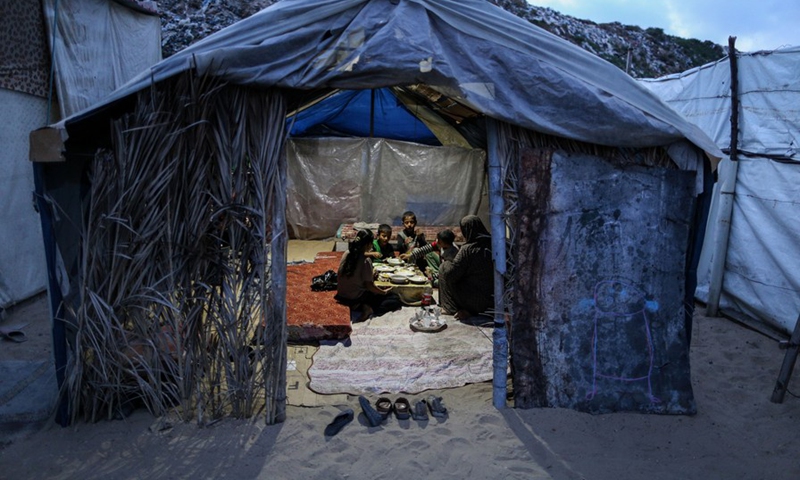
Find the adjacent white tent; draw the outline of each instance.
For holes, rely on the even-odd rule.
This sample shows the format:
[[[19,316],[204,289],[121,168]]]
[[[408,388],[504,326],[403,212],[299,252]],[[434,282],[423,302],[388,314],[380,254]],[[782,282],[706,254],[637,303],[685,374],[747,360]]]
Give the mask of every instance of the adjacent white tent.
[[[122,3],[110,0],[83,0],[79,2],[59,2],[55,0],[13,0],[5,3],[0,25],[9,40],[0,45],[0,146],[0,190],[4,198],[0,202],[0,241],[4,247],[0,250],[0,308],[6,308],[44,290],[47,278],[40,220],[34,205],[34,171],[29,160],[29,132],[86,108],[118,87],[137,73],[160,60],[160,19],[135,2]]]
[[[738,159],[735,163],[726,157],[719,166],[720,181],[714,192],[706,238],[698,270],[697,298],[703,302],[713,301],[715,288],[719,299],[719,308],[755,319],[769,327],[791,332],[800,313],[800,221],[800,99],[800,46],[778,50],[737,54],[739,111]],[[712,137],[727,155],[731,144],[731,61],[727,58],[680,74],[641,81],[644,85]],[[721,278],[711,276],[714,268],[720,268]],[[723,208],[731,199],[732,209]]]

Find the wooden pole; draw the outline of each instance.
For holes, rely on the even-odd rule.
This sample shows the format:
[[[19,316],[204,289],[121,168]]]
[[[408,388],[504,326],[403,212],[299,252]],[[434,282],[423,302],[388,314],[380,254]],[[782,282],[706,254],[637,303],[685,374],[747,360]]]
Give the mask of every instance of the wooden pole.
[[[729,39],[729,52],[731,79],[731,116],[730,121],[731,125],[730,144],[730,160],[736,162],[738,159],[739,114],[738,81],[738,63],[735,46],[736,37],[731,36]]]
[[[786,346],[787,350],[779,375],[770,400],[774,403],[782,403],[788,384],[791,375],[798,356],[798,351],[800,348],[800,316],[798,316],[793,332]]]
[[[733,169],[725,178],[721,185],[720,192],[720,204],[718,220],[718,227],[714,244],[714,257],[712,261],[709,283],[709,292],[707,304],[707,315],[714,317],[718,316],[719,303],[723,287],[724,273],[728,247],[728,242],[738,166],[739,107],[738,90],[738,65],[735,44],[736,37],[730,36],[729,41],[728,54],[730,66],[731,85],[730,144],[729,158],[732,163]]]

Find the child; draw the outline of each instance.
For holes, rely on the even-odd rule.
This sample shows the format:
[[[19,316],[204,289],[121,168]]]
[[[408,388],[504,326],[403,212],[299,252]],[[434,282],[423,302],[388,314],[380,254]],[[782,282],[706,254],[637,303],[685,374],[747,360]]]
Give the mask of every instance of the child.
[[[373,251],[366,254],[376,262],[383,262],[389,258],[394,258],[394,248],[389,241],[392,233],[392,229],[390,225],[386,224],[381,224],[378,228],[378,233],[377,237],[373,242]]]
[[[446,261],[452,261],[458,251],[458,247],[454,244],[455,238],[455,233],[448,229],[440,231],[437,235],[437,240],[430,244],[412,250],[411,252],[401,255],[402,259],[415,263],[421,258],[425,259],[427,263],[425,271],[430,279],[433,286],[438,288],[438,275],[441,262]]]
[[[416,229],[417,221],[416,215],[411,211],[407,211],[402,214],[402,221],[404,228],[398,235],[396,247],[397,252],[401,254],[405,253],[416,247],[421,247],[427,244],[423,233],[420,232]]]
[[[375,285],[371,259],[366,254],[371,251],[374,238],[370,230],[366,229],[357,231],[356,238],[349,243],[347,252],[343,255],[338,270],[338,276],[337,293],[335,298],[338,302],[348,306],[353,311],[361,311],[360,319],[365,320],[374,315],[380,316],[388,312],[400,309],[402,304],[398,295],[392,292],[390,288],[384,290]]]

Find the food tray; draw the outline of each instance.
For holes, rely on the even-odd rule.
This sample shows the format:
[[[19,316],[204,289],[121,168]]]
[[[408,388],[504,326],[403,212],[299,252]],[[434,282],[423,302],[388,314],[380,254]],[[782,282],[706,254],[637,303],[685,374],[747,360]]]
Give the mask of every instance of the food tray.
[[[432,333],[441,331],[448,327],[446,322],[436,323],[431,323],[430,327],[425,327],[421,320],[416,320],[412,319],[410,323],[410,327],[413,331],[417,332]]]

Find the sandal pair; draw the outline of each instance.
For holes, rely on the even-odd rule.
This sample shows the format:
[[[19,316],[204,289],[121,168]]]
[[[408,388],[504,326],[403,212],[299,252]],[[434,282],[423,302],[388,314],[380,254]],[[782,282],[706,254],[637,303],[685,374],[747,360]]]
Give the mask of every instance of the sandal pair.
[[[403,397],[399,397],[393,403],[388,397],[380,397],[376,403],[376,409],[386,420],[393,410],[397,418],[401,420],[408,419],[410,416],[411,407],[407,399]]]

